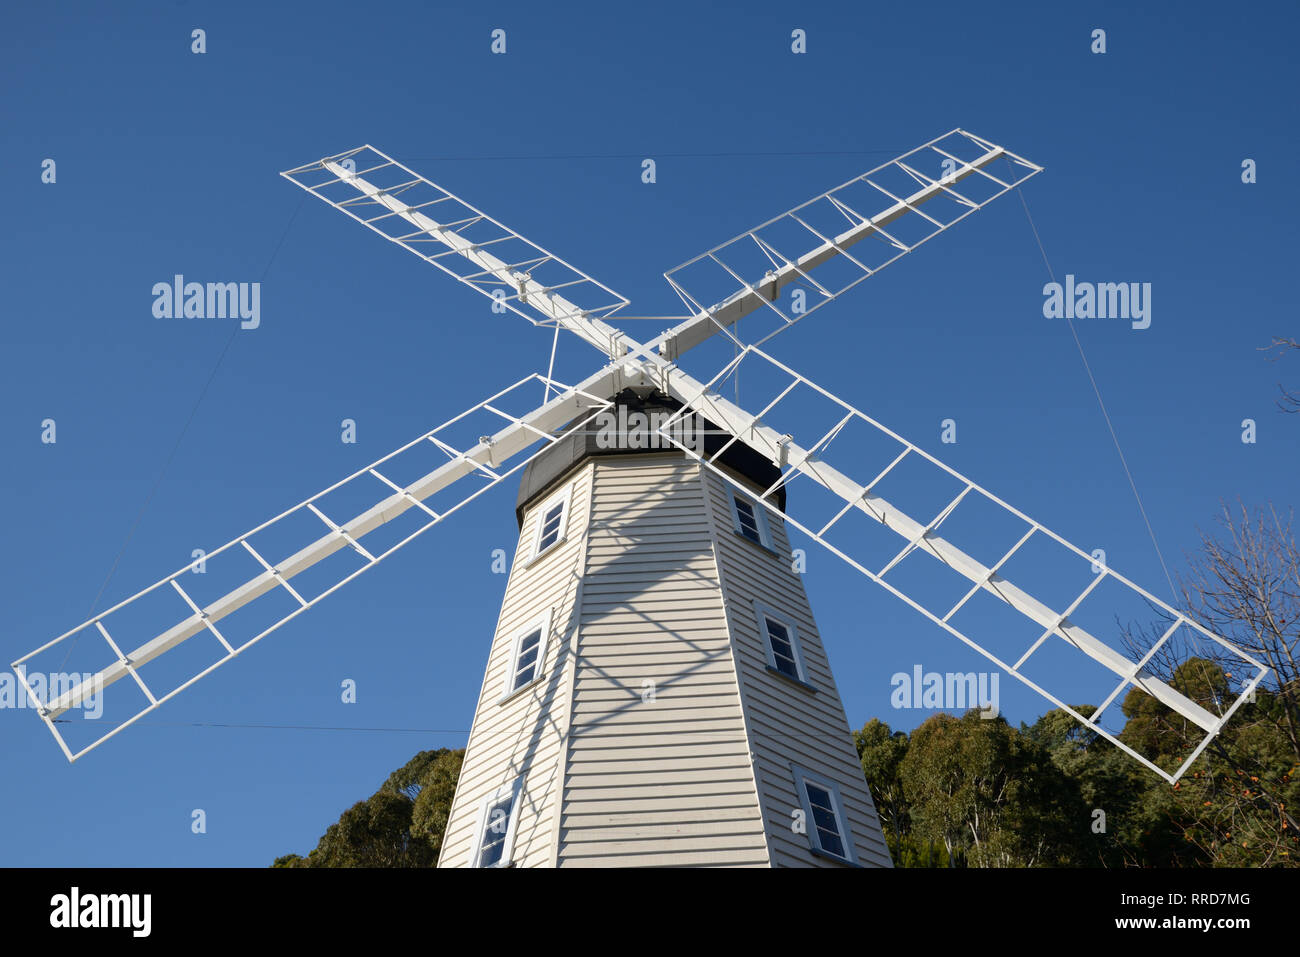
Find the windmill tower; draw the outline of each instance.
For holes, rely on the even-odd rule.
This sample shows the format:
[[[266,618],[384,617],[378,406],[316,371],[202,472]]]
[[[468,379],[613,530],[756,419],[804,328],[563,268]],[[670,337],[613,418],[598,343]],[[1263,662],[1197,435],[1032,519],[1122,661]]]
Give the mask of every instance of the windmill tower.
[[[1263,664],[764,350],[774,336],[1041,171],[1041,167],[967,131],[954,130],[762,224],[664,274],[690,311],[652,341],[641,343],[607,322],[628,300],[477,209],[368,145],[281,174],[304,189],[533,324],[568,331],[603,355],[605,364],[576,385],[539,373],[527,376],[375,462],[205,555],[203,576],[191,563],[17,660],[13,671],[64,754],[74,762],[495,487],[521,476],[519,545],[491,648],[440,866],[679,864],[888,866],[888,859],[821,639],[790,555],[789,530],[795,529],[1166,780],[1176,782],[1270,672]],[[1137,690],[1205,733],[1177,767],[1138,752],[1117,736],[1114,703]],[[1162,648],[1207,649],[1230,663],[1235,700],[1192,700],[1152,665]],[[72,686],[46,689],[30,680],[45,654],[64,654],[83,635],[111,661]],[[1165,617],[1169,627],[1143,652],[1114,635],[1115,607],[1128,600]],[[735,346],[734,358],[705,381],[682,367],[698,345],[721,339]],[[725,398],[720,389],[744,366],[747,381],[765,384],[752,412]],[[104,722],[78,727],[73,710],[112,686]],[[1102,681],[1086,708],[1063,680],[1086,671]],[[753,342],[741,342],[735,328],[746,315],[766,322]],[[1053,577],[1040,577],[1041,547],[1052,549]]]
[[[777,468],[744,446],[728,448],[718,462],[750,491],[733,488],[659,436],[649,423],[681,408],[667,396],[626,391],[585,430],[533,460],[523,474],[518,505],[520,536],[444,841],[440,866],[843,865],[889,866],[890,860],[823,646],[780,518],[769,518],[753,499],[780,477]],[[721,447],[724,434],[694,420],[678,437],[709,453]]]

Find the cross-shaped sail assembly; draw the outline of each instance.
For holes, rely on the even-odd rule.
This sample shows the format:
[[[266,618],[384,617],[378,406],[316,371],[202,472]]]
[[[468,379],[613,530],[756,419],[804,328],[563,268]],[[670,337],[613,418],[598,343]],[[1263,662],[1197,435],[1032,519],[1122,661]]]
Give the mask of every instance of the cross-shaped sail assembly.
[[[779,469],[780,479],[758,497],[764,508],[793,525],[960,640],[1170,781],[1178,779],[1269,672],[1262,664],[933,457],[758,348],[774,336],[1041,171],[1041,167],[976,135],[957,129],[737,236],[664,274],[691,312],[658,338],[642,344],[608,322],[627,299],[369,145],[283,173],[297,185],[536,325],[566,328],[603,353],[608,363],[575,386],[531,376],[206,556],[202,577],[189,565],[18,660],[13,667],[66,756],[74,761],[517,471],[573,430],[583,428],[625,388],[657,389],[684,405],[660,433],[728,483],[745,489],[717,460],[677,441],[674,420],[695,412]],[[1205,734],[1177,769],[1164,768],[1120,741],[1108,717],[1129,689],[1144,691]],[[1198,701],[1156,676],[1152,663],[1178,641],[1234,659],[1238,693],[1233,700]],[[110,661],[75,686],[48,693],[26,681],[34,659],[83,634],[101,643]],[[1113,596],[1123,605],[1135,597],[1168,619],[1168,627],[1150,649],[1136,651],[1100,636],[1116,629],[1095,611]],[[1036,675],[1034,665],[1059,653],[1072,653],[1111,682],[1084,714],[1070,691],[1052,691],[1053,675]],[[96,727],[86,744],[65,741],[68,712],[128,677],[139,698]],[[741,347],[737,358],[707,383],[694,378],[676,362],[685,352],[720,334]],[[780,380],[753,413],[726,400],[718,389],[742,365]],[[1077,588],[1058,595],[1056,578],[1034,583],[1035,565],[1022,559],[1043,542],[1057,546],[1079,576]],[[979,522],[961,545],[947,537],[977,503],[1012,528],[1005,544],[981,545]],[[952,486],[937,506],[885,498],[883,490],[914,466],[925,474],[901,487],[902,496],[945,482]],[[201,635],[211,656],[157,684],[151,676]],[[825,428],[812,432],[803,413],[779,424],[801,396],[813,396],[830,412]],[[737,320],[756,313],[767,318],[748,346],[735,334]],[[525,388],[543,385],[557,396],[534,409],[523,399]],[[174,603],[151,618],[136,614],[162,596]],[[939,594],[936,573],[960,583],[954,595]],[[208,575],[237,557],[246,563],[238,571]],[[227,622],[236,616],[252,623],[237,637]],[[799,482],[784,510],[775,493]],[[1009,610],[1013,623],[980,630]],[[826,461],[833,442],[844,472]],[[299,584],[330,569],[310,591]],[[810,514],[819,497],[829,510]]]

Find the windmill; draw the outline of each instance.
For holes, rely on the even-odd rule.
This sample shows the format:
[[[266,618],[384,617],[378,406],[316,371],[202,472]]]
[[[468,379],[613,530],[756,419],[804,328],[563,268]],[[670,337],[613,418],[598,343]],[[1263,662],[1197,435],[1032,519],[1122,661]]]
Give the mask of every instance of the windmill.
[[[890,862],[787,534],[794,528],[1170,782],[1176,782],[1269,672],[1256,660],[765,351],[771,338],[1042,170],[1040,166],[959,128],[789,210],[664,274],[689,311],[658,337],[640,343],[609,322],[628,300],[369,145],[284,172],[287,179],[535,325],[569,331],[601,352],[604,365],[576,385],[536,372],[19,659],[13,669],[64,754],[75,761],[502,482],[518,475],[520,536],[444,841],[442,866],[609,864],[885,865]],[[1116,737],[1114,703],[1135,688],[1204,734],[1178,767],[1165,767]],[[1157,675],[1156,656],[1176,648],[1236,658],[1234,699],[1195,700]],[[33,660],[86,633],[109,661],[71,686],[45,689],[30,679]],[[1117,609],[1136,600],[1168,624],[1144,649],[1100,639]],[[69,744],[72,711],[111,686],[132,696],[82,743]],[[721,340],[735,353],[711,379],[696,379],[678,364],[688,352]],[[1046,659],[1054,683],[1088,670],[1109,688],[1085,709],[1035,670]],[[721,393],[743,368],[751,412]],[[742,317],[767,324],[747,343],[736,332]],[[1054,569],[1064,559],[1077,581]]]

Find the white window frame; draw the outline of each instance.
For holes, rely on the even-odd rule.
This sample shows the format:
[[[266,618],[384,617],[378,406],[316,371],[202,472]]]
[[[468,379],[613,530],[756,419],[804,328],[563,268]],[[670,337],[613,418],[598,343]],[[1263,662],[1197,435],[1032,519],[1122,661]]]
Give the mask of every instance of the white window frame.
[[[551,609],[547,609],[543,614],[530,620],[528,624],[516,630],[513,634],[507,672],[504,681],[504,688],[499,700],[503,703],[515,695],[523,692],[544,676],[544,666],[550,639]],[[513,686],[518,670],[518,663],[523,639],[540,628],[541,634],[539,644],[534,677],[517,688]]]
[[[758,629],[767,659],[769,669],[784,679],[796,681],[810,688],[814,687],[809,680],[796,624],[789,615],[780,612],[756,600],[754,604]],[[767,622],[768,618],[774,619],[786,628],[794,659],[795,666],[798,673],[797,677],[788,675],[778,667],[772,645],[772,641]]]
[[[476,868],[482,866],[480,862],[490,809],[508,796],[511,797],[511,810],[502,847],[502,853],[498,862],[487,866],[497,868],[509,867],[513,865],[513,848],[517,828],[524,778],[521,776],[512,782],[499,788],[481,800],[475,836],[475,840],[470,849],[469,866]]]
[[[773,550],[770,530],[766,514],[767,508],[751,497],[744,496],[738,491],[732,488],[728,488],[730,499],[734,530],[736,534],[747,541],[771,551]],[[760,541],[755,542],[745,534],[738,509],[738,503],[742,496],[753,512]]]
[[[849,827],[844,802],[836,784],[823,776],[793,764],[791,768],[797,793],[805,816],[805,835],[808,839],[810,848],[817,855],[849,865],[858,866],[852,831]],[[842,856],[822,847],[806,788],[808,781],[824,791],[831,797],[839,838],[845,850]]]
[[[564,543],[567,537],[567,528],[569,520],[571,484],[557,494],[550,497],[536,510],[537,518],[536,526],[533,532],[529,563],[535,561]],[[562,507],[558,535],[555,541],[543,549],[541,545],[542,533],[545,523],[545,516],[558,502]]]

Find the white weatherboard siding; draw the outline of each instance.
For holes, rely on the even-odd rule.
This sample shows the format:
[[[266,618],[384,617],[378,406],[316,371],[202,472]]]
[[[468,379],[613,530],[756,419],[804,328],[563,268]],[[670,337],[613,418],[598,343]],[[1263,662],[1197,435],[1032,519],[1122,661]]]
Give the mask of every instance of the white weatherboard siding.
[[[782,520],[770,513],[766,516],[773,550],[769,552],[735,533],[731,505],[732,486],[707,470],[701,478],[709,491],[709,502],[717,534],[718,562],[733,635],[773,866],[843,866],[811,854],[807,837],[792,830],[793,810],[803,806],[796,792],[793,764],[835,784],[844,803],[859,865],[891,867],[891,860],[817,627],[799,574],[793,571],[790,547]],[[810,690],[768,670],[766,645],[755,602],[794,621]]]
[[[792,831],[793,811],[800,808],[792,764],[835,784],[843,801],[857,861],[865,866],[889,866],[889,857],[801,581],[791,569],[783,524],[769,515],[773,552],[736,536],[726,485],[691,460],[670,453],[596,457],[575,468],[554,491],[530,505],[524,520],[439,866],[467,866],[472,860],[483,799],[525,775],[512,861],[520,866],[843,866],[811,853],[807,836]],[[811,691],[770,673],[753,602],[756,597],[796,622]],[[501,704],[516,633],[549,607],[552,629],[540,681]],[[540,514],[565,486],[571,491],[565,543],[530,564]]]
[[[671,865],[765,866],[769,861],[713,551],[710,521],[697,466],[679,455],[596,458],[577,657],[575,686],[559,850],[559,864],[606,866]]]
[[[554,819],[559,800],[563,734],[570,695],[567,663],[574,608],[581,579],[591,468],[589,463],[568,478],[569,498],[564,519],[564,540],[534,562],[530,562],[542,508],[535,507],[526,515],[511,570],[446,831],[438,866],[469,866],[477,838],[481,804],[486,798],[522,775],[525,779],[518,806],[513,858],[517,866],[547,866],[553,863]],[[550,611],[550,632],[539,680],[501,702],[507,687],[515,636],[525,625]]]

